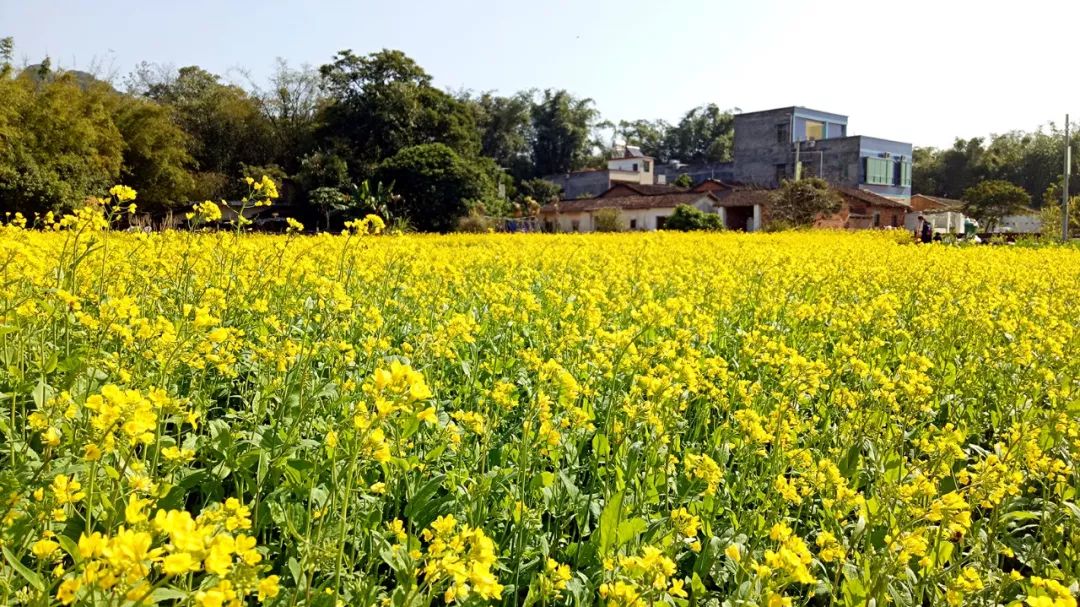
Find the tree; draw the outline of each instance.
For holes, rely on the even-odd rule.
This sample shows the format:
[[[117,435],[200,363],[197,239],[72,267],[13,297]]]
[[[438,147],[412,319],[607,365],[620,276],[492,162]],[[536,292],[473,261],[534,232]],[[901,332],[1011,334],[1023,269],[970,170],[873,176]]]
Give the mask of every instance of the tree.
[[[677,159],[683,162],[694,163],[725,161],[731,160],[732,156],[734,129],[734,119],[731,111],[723,111],[715,104],[707,104],[691,110],[684,115],[677,125],[668,129],[665,138],[665,146],[668,159]]]
[[[198,171],[207,175],[195,177],[201,196],[212,198],[231,197],[241,194],[238,180],[242,164],[259,165],[273,163],[270,124],[256,100],[238,86],[222,83],[219,77],[196,66],[183,67],[173,75],[163,68],[156,74],[144,63],[139,76],[129,77],[129,86],[139,86],[135,93],[171,107],[176,122],[191,138],[190,151]]]
[[[665,221],[664,229],[671,230],[686,231],[719,230],[723,229],[723,224],[721,218],[718,214],[704,212],[690,205],[678,205],[670,217]]]
[[[377,179],[384,183],[393,183],[395,190],[401,197],[394,214],[404,216],[417,230],[447,232],[453,230],[459,219],[465,216],[476,202],[494,198],[494,185],[490,176],[445,144],[433,143],[404,148],[381,164],[375,172]]]
[[[431,86],[431,77],[418,65],[401,51],[385,50],[365,56],[358,56],[347,50],[338,53],[332,62],[319,68],[323,85],[329,97],[323,113],[321,135],[331,141],[348,162],[351,176],[356,180],[367,178],[381,161],[408,147],[437,142],[444,144],[457,154],[469,157],[475,156],[480,150],[479,136],[473,114],[464,103]]]
[[[1045,202],[1040,212],[1040,218],[1042,222],[1041,233],[1045,236],[1053,238],[1060,238],[1062,227],[1062,211],[1060,197],[1053,203]],[[1069,221],[1068,234],[1070,238],[1080,238],[1080,196],[1072,196],[1069,202]]]
[[[119,180],[123,156],[123,139],[109,112],[109,91],[102,85],[84,89],[71,76],[61,75],[39,83],[28,77],[0,80],[0,138],[4,145],[0,145],[0,202],[5,210],[29,213],[68,208],[81,204],[87,195],[102,194]]]
[[[189,137],[173,121],[168,108],[147,100],[118,95],[113,95],[113,119],[123,141],[121,181],[138,192],[138,205],[144,209],[157,210],[188,201],[192,196],[202,194],[193,190],[194,183],[190,171],[193,161],[188,151]]]
[[[522,92],[506,97],[485,93],[473,99],[468,93],[460,95],[461,101],[467,104],[473,113],[480,137],[480,154],[493,159],[500,166],[506,168],[515,178],[522,179],[530,177],[533,173],[530,142],[533,138],[531,112],[531,93]]]
[[[4,79],[8,78],[12,70],[12,66],[11,62],[14,55],[14,39],[11,37],[0,38],[0,79]]]
[[[569,172],[584,167],[589,153],[591,130],[598,116],[591,99],[577,99],[564,90],[548,90],[543,91],[542,98],[532,106],[533,137],[532,149],[536,175],[543,176]]]
[[[622,138],[627,145],[637,145],[645,155],[651,156],[660,162],[664,162],[670,159],[670,153],[667,147],[667,135],[671,129],[671,125],[661,119],[653,121],[641,119],[632,121],[620,121],[616,128],[616,135]]]
[[[559,200],[562,190],[560,186],[544,179],[537,178],[522,181],[519,185],[518,189],[522,198],[527,197],[532,199],[541,204],[545,204]]]
[[[812,225],[819,217],[830,215],[838,211],[842,203],[840,197],[824,180],[816,178],[808,178],[796,181],[784,180],[776,191],[771,194],[770,221],[777,225],[799,227]]]
[[[987,180],[979,183],[965,190],[963,195],[964,205],[964,212],[979,221],[986,231],[991,232],[1004,216],[1022,211],[1030,204],[1031,198],[1023,189],[1009,182],[1001,180]]]
[[[687,188],[691,187],[693,184],[693,180],[690,175],[686,173],[682,173],[674,180],[673,185],[680,187]]]
[[[300,159],[314,147],[318,113],[326,101],[322,90],[319,71],[306,64],[298,68],[291,68],[284,59],[278,58],[268,86],[264,88],[252,84],[252,94],[269,124],[270,158],[291,174],[298,170]]]
[[[329,231],[332,214],[347,211],[353,207],[354,199],[335,188],[331,187],[320,187],[308,192],[308,198],[309,202],[323,213],[325,221],[324,228]]]
[[[317,151],[304,156],[300,161],[300,167],[296,177],[302,188],[309,192],[322,187],[328,187],[343,190],[350,184],[347,162],[336,154],[329,152]]]

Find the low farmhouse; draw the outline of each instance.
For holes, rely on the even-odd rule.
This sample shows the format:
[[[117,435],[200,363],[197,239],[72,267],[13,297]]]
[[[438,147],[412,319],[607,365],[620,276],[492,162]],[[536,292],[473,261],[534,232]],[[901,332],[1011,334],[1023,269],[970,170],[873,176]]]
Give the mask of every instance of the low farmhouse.
[[[577,232],[595,232],[599,226],[597,218],[615,210],[619,230],[662,230],[667,219],[679,205],[689,205],[704,212],[715,213],[716,197],[709,192],[696,192],[674,186],[631,184],[614,185],[597,197],[572,200],[563,200],[543,206],[540,210],[540,218],[546,231]]]
[[[905,224],[905,218],[911,208],[899,199],[883,196],[869,191],[847,186],[833,186],[841,199],[841,209],[830,217],[818,220],[814,226],[820,228],[834,228],[854,230],[884,228],[902,228]]]
[[[765,225],[774,190],[708,178],[690,189],[673,186],[621,183],[612,186],[597,197],[564,200],[546,205],[539,212],[544,231],[586,232],[615,227],[621,230],[661,230],[676,207],[685,204],[704,212],[718,214],[725,229],[735,231],[758,231]],[[902,227],[910,207],[901,201],[853,187],[833,186],[843,202],[837,214],[818,220],[814,227],[852,230]],[[617,226],[606,225],[613,210],[617,216]]]

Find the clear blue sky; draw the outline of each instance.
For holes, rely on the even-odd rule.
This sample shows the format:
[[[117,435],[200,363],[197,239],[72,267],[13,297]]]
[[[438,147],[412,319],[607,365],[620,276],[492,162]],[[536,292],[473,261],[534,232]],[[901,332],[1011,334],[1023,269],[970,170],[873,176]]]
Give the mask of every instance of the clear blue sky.
[[[60,66],[86,69],[94,60],[125,75],[140,60],[184,66],[195,64],[221,75],[243,66],[258,80],[267,75],[276,57],[317,66],[345,47],[362,54],[387,47],[403,50],[427,70],[440,88],[509,91],[556,86],[593,99],[606,119],[663,118],[673,122],[688,108],[707,102],[748,111],[794,104],[850,115],[849,132],[908,141],[923,145],[950,145],[954,136],[977,136],[1014,129],[1030,129],[1051,120],[1061,123],[1065,111],[1080,116],[1080,79],[1060,74],[1079,52],[1071,39],[1080,20],[1080,3],[1075,0],[959,0],[805,1],[761,0],[415,1],[238,1],[0,0],[0,36],[15,36],[18,59],[34,63],[47,54]]]

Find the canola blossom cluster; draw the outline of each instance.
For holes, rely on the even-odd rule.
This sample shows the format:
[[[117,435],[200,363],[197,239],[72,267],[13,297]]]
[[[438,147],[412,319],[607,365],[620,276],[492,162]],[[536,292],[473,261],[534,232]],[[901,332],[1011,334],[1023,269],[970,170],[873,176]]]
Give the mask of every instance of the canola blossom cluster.
[[[915,246],[887,233],[492,235],[390,235],[375,215],[350,223],[342,234],[272,236],[206,228],[227,219],[212,201],[194,208],[190,230],[132,234],[111,228],[137,195],[121,186],[103,201],[66,216],[5,221],[0,236],[0,605],[609,605],[1000,605],[1075,606],[1080,575],[1080,355],[1080,250],[1065,248]],[[252,206],[270,204],[273,182],[250,180]]]

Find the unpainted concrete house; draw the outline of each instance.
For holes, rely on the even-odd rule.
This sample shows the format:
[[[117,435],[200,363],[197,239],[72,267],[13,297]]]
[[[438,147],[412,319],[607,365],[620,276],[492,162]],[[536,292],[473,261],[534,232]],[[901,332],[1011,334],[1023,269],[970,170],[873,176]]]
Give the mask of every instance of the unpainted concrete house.
[[[852,229],[902,226],[911,192],[911,144],[864,136],[848,136],[846,116],[794,106],[771,110],[738,114],[734,118],[734,160],[726,163],[711,163],[697,167],[680,167],[676,170],[689,174],[697,184],[692,191],[713,193],[712,211],[722,215],[725,226],[737,230],[759,230],[767,218],[769,191],[786,179],[821,177],[834,186],[845,203],[839,215],[823,221],[822,226]],[[566,204],[581,198],[610,196],[617,185],[672,187],[665,184],[674,171],[670,166],[657,166],[654,158],[643,155],[635,146],[623,146],[609,160],[607,169],[576,172],[547,178],[563,188],[560,214],[571,208],[616,208],[596,203]],[[650,216],[653,220],[664,217],[666,207],[658,207]],[[577,229],[584,230],[583,218],[578,218]],[[550,205],[544,208],[550,216],[555,208]],[[632,205],[645,204],[640,199]]]

